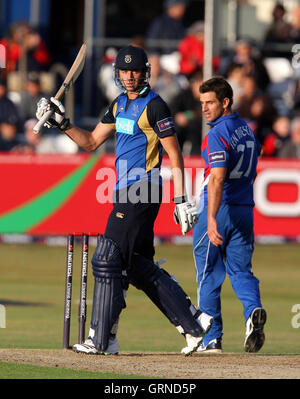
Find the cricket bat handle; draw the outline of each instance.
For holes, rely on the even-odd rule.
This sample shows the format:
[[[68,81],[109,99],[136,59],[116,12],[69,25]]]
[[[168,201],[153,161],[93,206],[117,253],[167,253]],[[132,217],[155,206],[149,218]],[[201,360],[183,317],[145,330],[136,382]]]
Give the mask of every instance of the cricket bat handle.
[[[36,124],[33,129],[33,130],[35,134],[39,133],[42,127],[49,119],[53,114],[55,112],[52,110],[48,110],[43,116]]]

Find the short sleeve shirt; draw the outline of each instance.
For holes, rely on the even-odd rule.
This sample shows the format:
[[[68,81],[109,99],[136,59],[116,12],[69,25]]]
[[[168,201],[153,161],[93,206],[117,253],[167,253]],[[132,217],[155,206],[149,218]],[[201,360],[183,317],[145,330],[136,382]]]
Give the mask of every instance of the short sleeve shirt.
[[[224,184],[222,202],[233,205],[249,205],[254,206],[253,191],[253,184],[256,173],[257,162],[260,151],[260,145],[253,132],[244,120],[240,118],[236,112],[219,118],[215,121],[210,123],[211,128],[204,140],[202,146],[202,156],[205,161],[204,202],[207,203],[207,185],[211,169],[217,167],[223,167],[227,169],[226,178]]]

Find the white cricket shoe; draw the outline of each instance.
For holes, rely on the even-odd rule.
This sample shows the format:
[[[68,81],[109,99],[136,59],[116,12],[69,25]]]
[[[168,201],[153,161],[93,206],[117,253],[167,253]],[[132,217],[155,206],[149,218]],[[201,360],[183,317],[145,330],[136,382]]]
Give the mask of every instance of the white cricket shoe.
[[[267,317],[266,312],[263,308],[255,308],[252,312],[246,323],[246,334],[245,338],[244,347],[245,352],[254,353],[259,351],[263,345],[265,340],[264,327],[265,322]]]
[[[106,351],[101,351],[97,350],[91,338],[86,339],[84,343],[82,344],[75,344],[72,349],[76,352],[79,353],[98,355],[117,355],[119,350],[117,337],[115,335],[114,337],[109,339],[109,344]]]
[[[195,318],[199,324],[203,331],[202,335],[198,337],[193,336],[189,334],[185,334],[186,342],[187,342],[187,346],[182,349],[180,352],[186,356],[190,355],[194,352],[197,351],[201,344],[203,340],[204,335],[210,330],[213,320],[213,317],[203,312],[199,311],[197,311],[194,315]]]
[[[195,337],[189,334],[185,334],[185,335],[187,346],[182,349],[181,352],[183,354],[186,356],[188,356],[190,355],[197,350],[199,346],[200,346],[203,339],[203,336]]]

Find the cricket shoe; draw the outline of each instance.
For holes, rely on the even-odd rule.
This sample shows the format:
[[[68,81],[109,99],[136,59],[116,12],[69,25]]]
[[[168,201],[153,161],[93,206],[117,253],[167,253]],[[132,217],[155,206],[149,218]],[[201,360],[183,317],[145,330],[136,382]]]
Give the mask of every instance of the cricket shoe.
[[[261,349],[263,345],[265,340],[264,327],[267,317],[266,312],[263,308],[255,308],[248,319],[246,323],[246,333],[244,345],[245,352],[253,353],[257,352]]]
[[[219,354],[223,352],[222,347],[222,343],[221,338],[217,338],[212,340],[205,346],[203,342],[202,343],[197,350],[197,353],[217,354]]]
[[[97,350],[91,338],[86,339],[84,343],[82,344],[77,344],[73,345],[73,350],[78,353],[90,354],[95,355],[118,355],[119,348],[118,347],[118,341],[116,336],[109,338],[109,344],[106,350],[107,351],[101,351]]]
[[[184,334],[186,339],[187,346],[182,349],[180,352],[186,356],[190,355],[198,349],[201,344],[203,340],[204,335],[208,332],[211,327],[213,321],[213,317],[209,315],[198,310],[194,315],[195,320],[196,319],[203,331],[201,336],[197,337],[193,336],[189,334]]]
[[[190,355],[197,350],[199,346],[200,346],[203,339],[203,336],[196,337],[189,334],[185,334],[185,335],[187,346],[182,349],[181,352],[183,354],[186,356],[188,356]]]

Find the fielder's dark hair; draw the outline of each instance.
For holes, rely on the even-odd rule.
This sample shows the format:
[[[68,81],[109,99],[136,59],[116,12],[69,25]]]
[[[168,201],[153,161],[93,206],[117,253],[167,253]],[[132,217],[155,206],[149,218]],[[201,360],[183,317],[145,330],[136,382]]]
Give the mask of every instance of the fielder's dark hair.
[[[215,92],[216,94],[217,99],[222,103],[225,98],[227,98],[230,100],[229,104],[229,108],[232,106],[233,102],[233,92],[232,88],[228,82],[222,77],[217,76],[205,81],[200,87],[199,89],[200,93]]]

